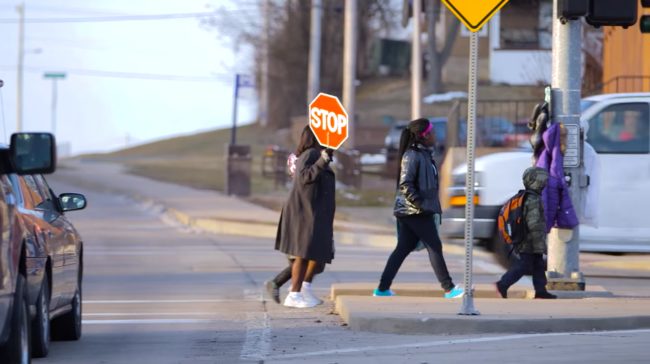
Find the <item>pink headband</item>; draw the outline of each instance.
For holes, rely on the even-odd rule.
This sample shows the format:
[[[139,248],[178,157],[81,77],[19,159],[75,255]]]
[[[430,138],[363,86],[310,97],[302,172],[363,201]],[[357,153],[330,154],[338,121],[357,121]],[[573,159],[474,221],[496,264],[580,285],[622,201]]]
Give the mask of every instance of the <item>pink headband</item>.
[[[432,124],[430,123],[429,123],[426,129],[421,133],[421,137],[423,138],[430,132],[432,128]]]

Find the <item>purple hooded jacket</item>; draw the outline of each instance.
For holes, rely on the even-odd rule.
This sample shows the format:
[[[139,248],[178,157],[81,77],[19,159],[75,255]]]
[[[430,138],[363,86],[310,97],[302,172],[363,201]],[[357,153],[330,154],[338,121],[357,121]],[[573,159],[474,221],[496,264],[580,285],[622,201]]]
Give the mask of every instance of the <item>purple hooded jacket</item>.
[[[537,159],[535,166],[546,169],[549,173],[549,179],[547,187],[543,190],[542,195],[546,220],[547,234],[552,227],[573,229],[579,222],[570,197],[568,187],[564,179],[563,156],[561,152],[560,125],[556,123],[548,128],[543,134],[544,147]]]

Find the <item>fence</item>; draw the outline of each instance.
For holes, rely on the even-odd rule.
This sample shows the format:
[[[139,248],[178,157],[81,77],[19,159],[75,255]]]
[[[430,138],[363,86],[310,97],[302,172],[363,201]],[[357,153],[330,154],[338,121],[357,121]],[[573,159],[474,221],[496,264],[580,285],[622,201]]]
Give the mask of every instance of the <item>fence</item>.
[[[543,100],[536,99],[515,101],[501,100],[485,100],[477,102],[476,122],[477,138],[477,147],[517,147],[522,143],[527,140],[531,133],[527,126],[534,106]],[[448,116],[448,131],[447,141],[448,147],[455,146],[466,146],[467,100],[455,102]]]

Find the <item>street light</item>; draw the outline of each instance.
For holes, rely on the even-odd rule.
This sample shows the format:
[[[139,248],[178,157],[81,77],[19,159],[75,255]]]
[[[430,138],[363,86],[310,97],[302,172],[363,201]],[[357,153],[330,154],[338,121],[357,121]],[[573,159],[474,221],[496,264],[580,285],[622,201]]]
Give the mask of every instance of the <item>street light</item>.
[[[46,72],[43,77],[46,79],[52,79],[52,95],[51,118],[52,122],[51,129],[51,133],[56,136],[56,118],[57,96],[57,81],[65,79],[66,74],[62,72]]]

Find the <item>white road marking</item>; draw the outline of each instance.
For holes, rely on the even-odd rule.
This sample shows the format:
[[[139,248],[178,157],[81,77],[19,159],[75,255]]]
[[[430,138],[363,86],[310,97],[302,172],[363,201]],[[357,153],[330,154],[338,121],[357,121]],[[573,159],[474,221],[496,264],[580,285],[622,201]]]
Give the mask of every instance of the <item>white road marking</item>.
[[[127,324],[125,325],[134,324],[197,324],[214,323],[219,322],[219,320],[211,319],[125,319],[121,320],[82,320],[82,325],[112,325]]]
[[[269,316],[267,312],[248,312],[246,315],[246,334],[244,343],[240,355],[241,360],[262,360],[267,357],[271,347],[271,329]],[[246,300],[252,300],[263,301],[262,293],[258,290],[246,290],[244,296]]]
[[[350,354],[364,352],[372,352],[397,349],[420,348],[426,348],[451,345],[483,343],[492,342],[515,340],[529,339],[543,337],[557,337],[577,335],[599,335],[646,333],[650,333],[650,329],[642,329],[640,330],[599,331],[554,333],[534,334],[525,334],[489,337],[445,340],[425,342],[394,345],[371,346],[313,352],[270,356],[265,358],[267,360],[276,360],[302,358],[331,355]]]
[[[235,302],[241,302],[246,300],[238,299],[188,299],[186,300],[84,300],[83,303],[86,304],[167,304],[190,303],[212,303]],[[249,300],[252,301],[259,301],[259,299]]]
[[[140,313],[135,313],[129,312],[131,313],[84,313],[83,316],[86,317],[117,317],[146,316],[214,316],[216,312],[170,312],[156,313],[152,312]]]

